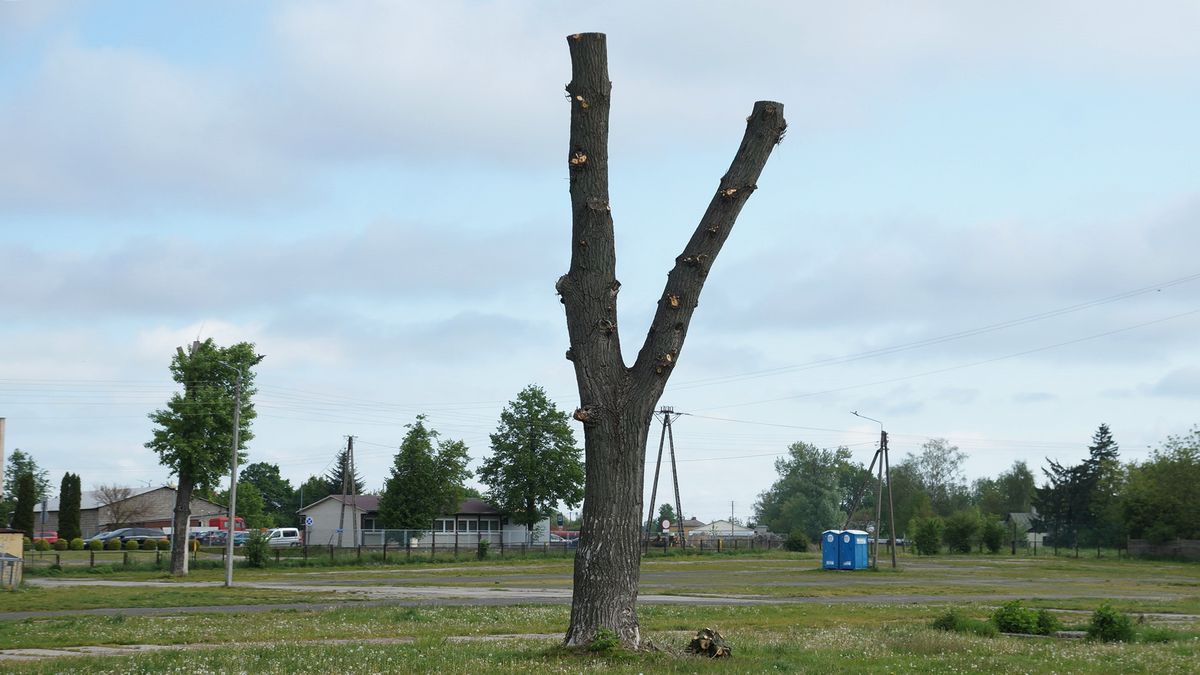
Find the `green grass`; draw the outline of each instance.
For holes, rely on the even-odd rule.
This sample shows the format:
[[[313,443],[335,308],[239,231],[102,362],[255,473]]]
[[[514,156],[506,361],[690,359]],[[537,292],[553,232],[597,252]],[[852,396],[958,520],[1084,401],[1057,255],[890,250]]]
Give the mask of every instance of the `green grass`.
[[[102,608],[129,608],[272,604],[329,601],[334,600],[353,601],[356,596],[345,594],[301,592],[274,589],[207,587],[174,587],[170,588],[89,586],[85,587],[43,587],[26,585],[14,592],[0,593],[0,612],[70,610]]]
[[[1137,642],[1119,645],[1041,638],[986,637],[931,629],[928,624],[951,608],[969,620],[988,616],[1006,598],[1021,597],[1028,607],[1087,612],[1055,612],[1071,628],[1081,627],[1105,598],[1121,611],[1200,613],[1200,564],[1115,559],[988,556],[901,557],[900,571],[836,572],[819,571],[815,555],[772,552],[738,556],[681,554],[647,558],[642,565],[643,593],[688,594],[735,593],[777,599],[816,597],[819,601],[748,606],[640,605],[639,614],[644,637],[677,652],[700,627],[716,628],[735,646],[733,660],[715,663],[663,652],[582,654],[556,647],[557,638],[451,643],[449,637],[518,634],[562,634],[569,619],[566,605],[490,606],[352,606],[319,611],[276,610],[257,613],[195,613],[184,616],[75,616],[0,622],[0,648],[120,644],[193,645],[186,652],[164,651],[121,657],[56,659],[3,667],[19,672],[105,671],[132,672],[185,671],[346,672],[577,672],[597,670],[624,672],[826,670],[841,672],[926,671],[1191,672],[1200,656],[1200,620],[1166,621],[1151,617],[1137,627]],[[509,588],[568,587],[572,561],[532,556],[522,559],[329,566],[238,569],[234,578],[243,583],[315,584],[318,591],[298,592],[270,589],[174,586],[146,588],[40,588],[0,597],[0,611],[85,606],[169,606],[285,602],[296,599],[327,600],[333,597],[322,583],[362,586],[434,585]],[[170,580],[163,571],[113,569],[107,572],[65,571],[59,577]],[[195,571],[186,581],[216,581],[224,574],[217,566]],[[357,644],[356,640],[404,637],[405,644]],[[351,644],[316,644],[312,640],[350,640]],[[903,599],[904,594],[928,596],[928,601]]]

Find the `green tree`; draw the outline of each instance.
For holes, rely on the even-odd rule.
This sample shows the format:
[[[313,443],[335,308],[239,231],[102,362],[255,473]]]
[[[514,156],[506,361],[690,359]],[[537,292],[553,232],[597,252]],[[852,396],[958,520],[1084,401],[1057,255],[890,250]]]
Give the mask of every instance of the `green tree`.
[[[1129,469],[1128,480],[1120,500],[1123,522],[1131,537],[1151,539],[1155,543],[1163,543],[1177,538],[1200,539],[1200,427],[1195,427],[1187,434],[1169,437],[1146,461],[1132,465]]]
[[[945,527],[944,521],[936,515],[915,518],[909,529],[914,532],[913,539],[914,545],[919,555],[934,555],[939,554]]]
[[[256,413],[252,402],[255,391],[253,367],[264,358],[256,354],[252,344],[243,342],[226,348],[218,347],[212,339],[195,343],[189,354],[178,348],[170,367],[173,379],[184,387],[184,391],[173,394],[166,407],[148,415],[155,426],[152,440],[145,444],[159,455],[160,460],[178,480],[172,531],[185,532],[190,518],[190,502],[196,487],[212,489],[228,469],[233,438],[233,419],[237,373],[240,373],[239,461],[246,445],[253,437],[250,428]],[[172,537],[171,564],[174,575],[187,575],[186,537]]]
[[[13,518],[12,528],[21,531],[27,536],[32,538],[35,534],[34,523],[34,506],[36,502],[36,483],[34,475],[29,473],[24,473],[18,478],[16,486],[15,511]]]
[[[48,471],[42,469],[31,455],[18,448],[13,450],[8,459],[4,474],[3,500],[0,500],[0,515],[7,517],[15,508],[19,484],[22,476],[29,475],[33,476],[35,490],[34,503],[40,502],[47,496],[50,485]]]
[[[659,508],[656,522],[660,525],[663,520],[667,520],[671,522],[673,528],[677,522],[676,515],[673,506],[669,503],[662,503]]]
[[[971,500],[981,513],[999,516],[1004,516],[1010,513],[1025,513],[1031,510],[1036,489],[1034,476],[1024,461],[1017,461],[1007,470],[994,479],[988,478],[977,479],[973,484]]]
[[[295,506],[296,496],[290,482],[282,477],[278,465],[264,462],[257,462],[249,465],[240,473],[239,481],[253,484],[260,494],[263,502],[263,510],[269,526],[278,526],[289,525],[295,522],[295,512],[299,507]],[[239,490],[239,512],[240,510],[240,487]]]
[[[973,547],[978,541],[981,527],[980,516],[974,509],[966,509],[955,512],[945,519],[943,535],[943,539],[952,552],[963,553],[970,553]]]
[[[1003,545],[1006,533],[1004,525],[993,517],[986,517],[983,522],[980,537],[984,545],[990,553],[997,553]]]
[[[333,467],[325,477],[328,487],[328,494],[342,495],[345,477],[349,471],[349,449],[345,448],[340,451]],[[354,489],[354,494],[364,494],[366,482],[360,476],[356,466],[353,477]]]
[[[583,499],[584,470],[581,454],[566,415],[549,400],[540,386],[528,385],[502,411],[496,432],[490,435],[491,453],[484,461],[478,472],[479,480],[488,487],[487,498],[501,510],[511,513],[513,522],[531,526],[565,503],[569,509],[577,507]]]
[[[69,472],[64,474],[61,482],[60,489],[58,519],[58,534],[61,539],[68,541],[81,536],[80,508],[81,504],[81,485],[79,476]]]
[[[396,455],[380,501],[380,517],[384,527],[399,529],[427,529],[436,517],[455,510],[463,492],[463,482],[469,475],[467,449],[463,441],[438,440],[439,433],[425,426],[425,416],[420,415],[413,424],[407,425],[408,431]]]
[[[328,482],[324,476],[312,475],[302,483],[300,487],[296,492],[296,511],[306,507],[332,494],[329,490],[329,486]]]
[[[248,529],[256,529],[274,526],[273,518],[266,513],[263,496],[254,483],[244,481],[239,478],[236,499],[236,515],[243,519]],[[216,502],[229,504],[229,492],[227,488],[218,493]]]
[[[920,474],[911,457],[890,468],[892,496],[896,522],[897,536],[913,536],[915,532],[910,526],[915,518],[934,514],[931,501],[923,486]],[[872,501],[875,495],[871,495]]]
[[[838,478],[850,461],[850,451],[843,447],[835,450],[821,449],[805,442],[797,442],[788,447],[788,457],[776,459],[775,468],[779,477],[769,489],[760,494],[754,506],[754,519],[776,533],[802,532],[809,541],[816,541],[822,531],[840,525],[842,519],[841,504],[843,497]]]
[[[939,515],[946,516],[966,506],[969,498],[965,480],[962,470],[962,464],[966,457],[964,453],[944,439],[931,439],[922,445],[921,453],[915,455],[909,454],[906,459],[914,468],[935,512]]]

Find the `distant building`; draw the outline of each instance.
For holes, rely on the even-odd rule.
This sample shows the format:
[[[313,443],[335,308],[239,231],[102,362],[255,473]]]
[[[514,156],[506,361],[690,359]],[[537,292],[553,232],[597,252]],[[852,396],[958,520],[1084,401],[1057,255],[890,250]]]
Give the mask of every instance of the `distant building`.
[[[1043,545],[1044,532],[1040,531],[1040,516],[1035,509],[1028,512],[1010,512],[1003,521],[1010,539],[1015,533],[1015,538],[1027,546],[1039,546]]]
[[[688,531],[689,539],[701,537],[718,538],[752,538],[757,534],[754,529],[734,524],[727,520],[717,520]]]
[[[122,488],[108,491],[107,497],[102,491],[83,491],[80,496],[80,524],[82,537],[86,539],[100,532],[120,527],[172,527],[173,515],[177,493],[175,488],[167,486],[158,487]],[[210,518],[228,514],[226,506],[198,497],[193,496],[190,506],[191,516],[190,526],[199,527]],[[38,531],[58,531],[59,498],[45,501],[45,513],[43,517],[43,503],[36,504],[34,513],[35,527]]]
[[[411,530],[384,530],[379,515],[380,497],[375,495],[348,496],[330,495],[298,510],[303,524],[311,517],[312,523],[306,526],[306,542],[311,545],[338,545],[338,528],[342,528],[341,546],[348,547],[359,545],[382,546],[386,539],[389,545],[403,546],[415,538],[420,546],[429,546],[433,541],[439,546],[456,545],[474,547],[482,537],[496,544],[511,544],[528,543],[528,529],[523,526],[510,524],[506,515],[491,504],[476,498],[468,498],[460,501],[456,512],[440,516],[423,528]]]

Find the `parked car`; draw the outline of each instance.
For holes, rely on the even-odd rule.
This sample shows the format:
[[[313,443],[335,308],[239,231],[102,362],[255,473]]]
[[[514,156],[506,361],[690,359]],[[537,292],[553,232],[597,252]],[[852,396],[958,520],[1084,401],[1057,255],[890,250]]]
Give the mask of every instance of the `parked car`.
[[[140,543],[148,539],[157,540],[166,538],[165,532],[158,528],[141,528],[131,527],[102,532],[90,538],[84,542],[85,548],[101,548],[111,539],[115,539],[123,543],[127,541],[136,541]]]
[[[282,528],[275,528],[269,531],[266,536],[269,545],[275,547],[293,547],[301,545],[300,533],[298,528],[290,527],[284,527]]]
[[[35,540],[39,539],[43,539],[52,544],[56,543],[59,539],[58,531],[44,531],[40,532],[35,532],[33,539]]]

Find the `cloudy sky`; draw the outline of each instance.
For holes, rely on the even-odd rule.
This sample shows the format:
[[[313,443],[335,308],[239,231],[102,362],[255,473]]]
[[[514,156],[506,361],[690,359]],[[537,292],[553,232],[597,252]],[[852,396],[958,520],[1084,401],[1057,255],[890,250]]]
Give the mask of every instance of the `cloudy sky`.
[[[773,461],[793,441],[849,446],[864,464],[872,458],[878,426],[851,416],[852,409],[885,421],[896,461],[930,437],[944,437],[969,453],[968,478],[994,475],[1016,461],[1079,460],[1096,426],[1108,422],[1127,460],[1199,422],[1200,238],[1200,10],[1194,2],[832,3],[570,3],[464,2],[115,3],[3,1],[0,10],[0,415],[8,419],[7,448],[30,451],[57,484],[63,471],[80,472],[84,485],[162,483],[169,474],[143,446],[152,433],[146,416],[175,390],[166,368],[176,346],[201,338],[255,342],[263,355],[251,461],[276,462],[294,483],[327,469],[350,433],[369,487],[379,489],[406,425],[421,412],[445,435],[465,440],[478,462],[502,405],[528,383],[540,383],[566,411],[577,406],[563,312],[552,286],[569,262],[567,34],[607,32],[613,85],[611,163],[624,345],[637,349],[671,265],[728,165],[754,100],[783,101],[789,126],[712,273],[663,404],[691,414],[674,424],[684,511],[706,520],[748,512],[774,478]]]

